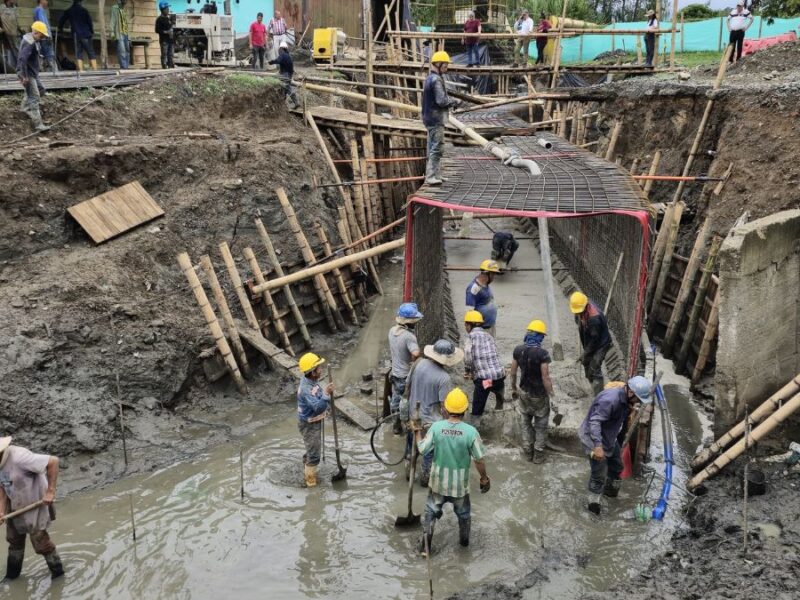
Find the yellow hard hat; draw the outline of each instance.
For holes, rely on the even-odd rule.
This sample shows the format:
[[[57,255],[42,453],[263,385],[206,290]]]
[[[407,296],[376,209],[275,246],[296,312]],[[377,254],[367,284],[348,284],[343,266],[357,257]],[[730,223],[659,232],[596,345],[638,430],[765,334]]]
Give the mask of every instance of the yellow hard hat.
[[[484,318],[480,312],[476,310],[470,310],[465,314],[464,321],[465,323],[480,324],[484,323]]]
[[[49,38],[50,36],[47,26],[43,22],[39,21],[34,21],[31,26],[31,32],[37,32]]]
[[[500,273],[500,268],[499,264],[495,261],[490,259],[485,259],[480,265],[480,270],[485,272]]]
[[[450,63],[451,61],[448,53],[444,51],[438,51],[433,54],[431,59],[431,63]]]
[[[547,335],[547,329],[546,325],[543,321],[536,319],[538,320],[533,320],[529,323],[527,327],[527,331],[543,334]]]
[[[305,374],[311,371],[317,367],[325,363],[325,359],[320,357],[313,353],[309,352],[304,354],[299,360],[298,364],[300,371]]]
[[[571,312],[575,314],[579,314],[583,312],[588,304],[589,300],[587,296],[580,292],[574,292],[570,297],[569,301],[570,307]]]
[[[455,388],[449,392],[444,401],[444,407],[447,412],[452,415],[457,415],[465,413],[467,411],[469,404],[468,398],[464,391],[459,388]]]

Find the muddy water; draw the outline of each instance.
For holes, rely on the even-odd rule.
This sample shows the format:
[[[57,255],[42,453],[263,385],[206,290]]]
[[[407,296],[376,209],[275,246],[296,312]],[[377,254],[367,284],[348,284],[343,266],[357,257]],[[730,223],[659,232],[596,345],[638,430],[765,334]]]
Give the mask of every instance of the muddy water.
[[[228,598],[421,598],[427,595],[427,565],[412,552],[419,530],[398,531],[393,526],[396,515],[405,515],[406,483],[399,469],[380,466],[370,454],[367,434],[342,424],[343,456],[349,468],[346,482],[331,484],[330,477],[334,470],[331,433],[328,429],[326,462],[321,468],[319,489],[301,489],[301,447],[292,404],[267,407],[266,425],[242,438],[245,498],[240,497],[239,446],[228,445],[154,473],[124,479],[101,490],[72,496],[59,502],[59,517],[51,530],[69,574],[52,584],[43,561],[29,550],[21,580],[0,585],[0,597],[16,600],[31,598],[73,599]],[[632,511],[647,483],[630,481],[598,520],[583,509],[587,462],[580,455],[554,454],[546,464],[534,466],[522,460],[517,451],[496,440],[487,440],[492,490],[487,495],[473,494],[473,532],[469,549],[458,546],[456,521],[449,508],[437,527],[433,568],[436,598],[494,579],[514,579],[538,566],[548,573],[550,580],[527,592],[531,598],[576,598],[588,590],[602,590],[642,568],[666,542],[677,521],[680,493],[677,489],[665,523],[636,523]],[[375,308],[382,327],[364,327],[359,343],[336,370],[337,378],[357,380],[368,361],[378,362],[377,344],[390,320],[379,305]],[[682,465],[700,438],[700,430],[683,388],[678,384],[668,388]],[[379,442],[392,456],[401,451],[400,439],[385,431]],[[414,513],[422,513],[426,491],[415,487]],[[658,434],[654,434],[654,467],[660,472]],[[249,408],[230,414],[231,424],[247,418]],[[137,539],[133,542],[129,502],[133,501]],[[393,291],[385,301],[386,311],[394,302]]]

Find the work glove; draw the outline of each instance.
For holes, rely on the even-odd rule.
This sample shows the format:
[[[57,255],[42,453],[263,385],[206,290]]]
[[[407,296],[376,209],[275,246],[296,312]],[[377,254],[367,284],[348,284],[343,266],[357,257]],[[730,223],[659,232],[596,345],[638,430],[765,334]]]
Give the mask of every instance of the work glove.
[[[410,421],[410,429],[415,432],[420,430],[422,429],[422,425],[420,420],[418,419],[414,419]]]
[[[487,475],[486,479],[481,479],[480,484],[480,492],[483,493],[487,493],[490,489],[491,487],[490,480]]]

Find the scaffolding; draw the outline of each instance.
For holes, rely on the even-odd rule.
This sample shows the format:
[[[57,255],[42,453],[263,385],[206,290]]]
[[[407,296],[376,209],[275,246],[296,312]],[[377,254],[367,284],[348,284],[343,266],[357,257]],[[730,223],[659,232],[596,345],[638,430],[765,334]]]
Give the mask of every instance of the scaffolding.
[[[450,25],[462,25],[467,19],[469,12],[474,10],[477,18],[485,25],[491,25],[499,27],[504,27],[512,21],[518,5],[518,0],[435,0],[435,26]]]

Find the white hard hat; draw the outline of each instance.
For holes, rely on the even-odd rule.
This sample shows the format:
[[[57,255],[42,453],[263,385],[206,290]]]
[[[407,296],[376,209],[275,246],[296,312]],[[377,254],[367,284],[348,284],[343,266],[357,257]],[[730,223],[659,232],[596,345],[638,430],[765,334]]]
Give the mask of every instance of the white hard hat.
[[[286,41],[282,41],[280,44],[279,48],[283,49],[287,49],[288,51],[288,45]]]

